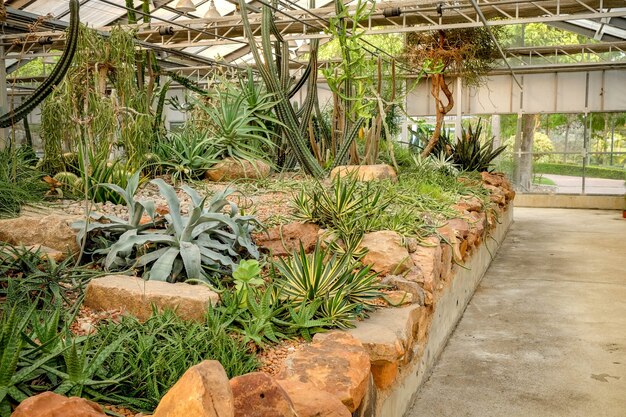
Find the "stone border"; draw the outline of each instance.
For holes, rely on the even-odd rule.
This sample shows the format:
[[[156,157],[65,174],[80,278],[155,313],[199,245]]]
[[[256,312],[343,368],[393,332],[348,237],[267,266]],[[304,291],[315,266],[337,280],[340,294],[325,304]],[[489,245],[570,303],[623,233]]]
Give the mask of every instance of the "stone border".
[[[434,365],[461,317],[506,235],[513,220],[514,209],[512,202],[500,217],[500,223],[492,230],[490,235],[470,257],[464,266],[469,269],[458,268],[449,286],[442,291],[435,300],[432,315],[432,322],[428,323],[424,310],[418,320],[416,343],[412,348],[416,354],[406,365],[401,367],[392,386],[386,390],[377,389],[375,405],[371,417],[399,417],[404,415],[411,406],[414,396],[430,374]],[[388,330],[403,333],[409,324],[396,321],[386,323],[390,326],[395,323],[398,329]],[[422,311],[428,307],[420,307]],[[367,341],[362,341],[366,346]]]

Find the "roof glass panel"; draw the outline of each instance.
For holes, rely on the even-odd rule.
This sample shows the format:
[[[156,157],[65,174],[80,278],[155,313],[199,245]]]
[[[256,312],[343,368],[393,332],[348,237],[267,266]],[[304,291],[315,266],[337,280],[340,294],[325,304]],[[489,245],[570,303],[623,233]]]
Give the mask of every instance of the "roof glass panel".
[[[38,0],[23,9],[28,12],[44,16],[50,14],[56,18],[57,17],[65,13],[69,13],[69,4],[67,0]]]

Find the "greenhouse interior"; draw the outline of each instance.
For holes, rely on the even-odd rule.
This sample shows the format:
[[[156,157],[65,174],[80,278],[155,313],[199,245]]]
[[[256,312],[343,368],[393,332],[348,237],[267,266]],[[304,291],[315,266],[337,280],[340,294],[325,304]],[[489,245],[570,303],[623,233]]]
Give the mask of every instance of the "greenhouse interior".
[[[626,415],[626,6],[625,0],[0,0],[0,223],[0,417],[558,417]]]

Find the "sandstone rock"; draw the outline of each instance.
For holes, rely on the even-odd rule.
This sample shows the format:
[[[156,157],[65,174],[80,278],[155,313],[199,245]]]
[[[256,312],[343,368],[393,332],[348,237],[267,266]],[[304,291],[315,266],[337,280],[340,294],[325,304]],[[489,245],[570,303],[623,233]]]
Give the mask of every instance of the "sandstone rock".
[[[448,220],[447,224],[455,233],[456,237],[462,239],[466,239],[470,232],[471,227],[467,220],[459,218],[455,218]]]
[[[355,338],[344,332],[333,332],[325,334],[317,334],[312,341],[286,358],[284,368],[278,376],[280,380],[298,381],[306,383],[310,383],[319,389],[337,396],[352,413],[358,408],[365,395],[368,386],[370,374],[370,358],[361,343]]]
[[[355,328],[347,331],[361,342],[368,353],[371,363],[371,370],[376,386],[381,389],[386,389],[394,382],[400,365],[407,363],[411,360],[413,352],[412,347],[417,336],[419,319],[422,307],[415,305],[399,308],[391,308],[378,310],[371,314],[368,320],[357,323]]]
[[[399,306],[413,303],[413,297],[412,293],[402,290],[392,290],[390,291],[386,291],[381,298],[388,304],[395,307]]]
[[[167,309],[175,309],[178,316],[185,319],[203,321],[208,307],[209,303],[215,304],[219,302],[219,296],[204,285],[193,285],[182,283],[171,283],[156,281],[146,281],[140,278],[118,275],[111,275],[91,280],[87,287],[84,303],[87,307],[97,310],[103,310],[120,309],[135,316],[141,320],[145,320],[151,316],[153,304],[160,310]]]
[[[492,173],[488,172],[484,171],[486,172],[481,172],[482,181],[487,184],[497,187],[499,187],[503,185],[506,181],[504,174],[498,173]]]
[[[279,380],[278,382],[288,395],[292,402],[298,417],[352,417],[347,408],[340,400],[330,393],[320,390],[311,384],[308,384],[293,380]]]
[[[435,289],[440,289],[440,285],[441,281],[444,281],[451,277],[453,254],[453,247],[446,243],[442,243],[442,249],[441,266],[440,268],[441,272],[440,281],[433,286],[433,288],[427,288],[425,284],[424,288],[429,291],[434,292]],[[457,258],[457,262],[461,260],[459,250],[459,257]]]
[[[459,239],[457,239],[456,231],[448,224],[438,228],[437,232],[442,236],[443,240],[442,244],[448,245],[452,248],[452,252],[456,261],[460,262],[462,259],[459,248]],[[442,271],[442,278],[446,278],[446,271]]]
[[[407,238],[406,241],[406,246],[409,253],[414,253],[418,248],[419,244],[417,239],[415,238]]]
[[[10,417],[106,417],[106,416],[99,404],[77,397],[67,397],[51,392],[44,392],[24,400],[14,411]]]
[[[424,300],[424,291],[422,287],[417,282],[423,282],[423,278],[417,277],[408,280],[409,276],[408,274],[406,278],[402,276],[393,275],[389,275],[381,280],[382,284],[387,285],[398,288],[400,290],[405,291],[411,295],[413,302],[423,306]],[[418,269],[415,266],[414,269]]]
[[[71,228],[71,224],[81,218],[74,216],[48,215],[41,217],[36,217],[22,216],[17,218],[11,219],[0,220],[0,241],[8,243],[12,245],[41,245],[65,253],[69,252],[75,254],[80,250],[76,238],[77,233]]]
[[[381,390],[385,390],[392,386],[396,380],[399,372],[399,366],[398,362],[389,363],[391,362],[379,361],[381,362],[375,362],[371,364],[371,370],[373,379],[375,384],[377,388]]]
[[[426,341],[432,323],[434,310],[432,306],[421,309],[421,314],[418,320],[418,325],[417,340],[420,344]]]
[[[474,196],[469,197],[464,197],[452,207],[461,213],[468,212],[478,212],[482,210],[483,206],[482,201]]]
[[[298,417],[293,404],[285,390],[268,374],[261,372],[255,372],[232,378],[230,384],[234,397],[235,413],[235,417]]]
[[[188,369],[179,380],[164,396],[154,412],[153,417],[235,417],[233,394],[228,377],[223,367],[218,361],[206,360]]]
[[[337,176],[342,177],[349,175],[354,175],[361,181],[366,181],[386,179],[390,179],[395,182],[397,179],[397,175],[394,169],[390,165],[384,164],[378,164],[376,165],[359,165],[339,166],[333,169],[330,174],[331,179],[333,179]]]
[[[378,232],[367,233],[364,235],[359,247],[368,249],[368,252],[363,259],[362,262],[367,265],[371,265],[371,269],[383,275],[392,274],[400,274],[411,268],[412,264],[410,255],[408,251],[402,244],[402,239],[400,235],[392,231],[376,231]]]
[[[424,290],[432,292],[438,286],[442,273],[441,274],[442,260],[442,249],[440,239],[434,236],[431,236],[425,239],[424,245],[420,245],[416,252],[412,253],[411,257],[413,261],[420,269],[422,273],[423,286]]]
[[[268,164],[260,160],[251,161],[243,160],[237,160],[233,158],[225,158],[206,171],[205,177],[213,181],[230,181],[240,179],[258,179],[265,178],[270,175],[271,168]]]
[[[301,243],[307,253],[313,250],[316,244],[320,228],[317,224],[308,223],[294,222],[289,224],[281,226],[276,226],[269,229],[264,233],[260,233],[255,236],[255,241],[261,249],[269,252],[275,256],[285,256],[290,254],[294,251],[298,251]]]

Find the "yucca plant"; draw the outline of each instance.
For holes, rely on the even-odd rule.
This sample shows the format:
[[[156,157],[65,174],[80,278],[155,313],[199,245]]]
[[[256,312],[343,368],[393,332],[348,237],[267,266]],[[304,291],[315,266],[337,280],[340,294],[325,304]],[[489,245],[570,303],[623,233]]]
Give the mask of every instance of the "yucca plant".
[[[488,139],[481,143],[482,126],[479,120],[473,129],[469,123],[467,129],[463,128],[461,136],[457,142],[452,144],[450,153],[456,166],[465,171],[489,171],[494,159],[502,153],[506,148],[506,144],[493,150],[493,145],[494,137]]]
[[[209,276],[213,273],[231,272],[238,261],[246,257],[259,258],[258,250],[251,238],[251,233],[259,223],[251,216],[240,216],[238,206],[225,199],[233,190],[227,190],[212,197],[201,197],[194,189],[183,185],[182,190],[191,197],[192,203],[186,216],[181,215],[180,202],[173,187],[158,178],[151,182],[156,185],[169,206],[169,214],[164,216],[168,227],[164,230],[147,230],[131,229],[121,235],[118,241],[111,246],[104,263],[105,269],[112,270],[133,267],[149,267],[148,278],[163,281],[200,280],[210,285]],[[224,213],[224,208],[230,209]]]

